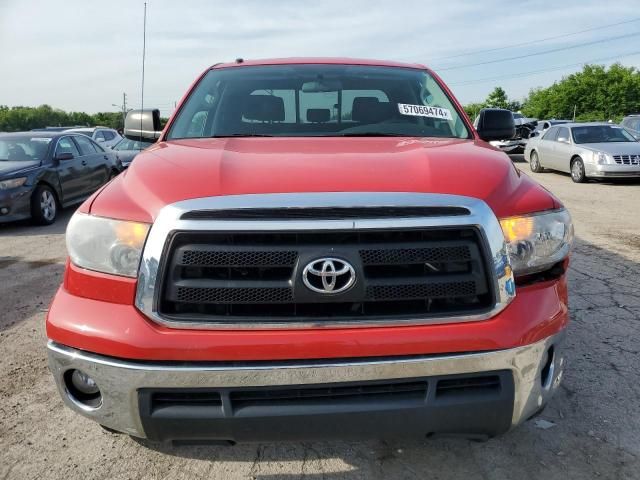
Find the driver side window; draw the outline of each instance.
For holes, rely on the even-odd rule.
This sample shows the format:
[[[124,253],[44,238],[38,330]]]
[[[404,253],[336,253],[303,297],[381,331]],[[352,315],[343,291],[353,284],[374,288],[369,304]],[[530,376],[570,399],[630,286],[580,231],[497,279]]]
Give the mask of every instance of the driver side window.
[[[564,143],[570,143],[569,134],[569,129],[565,127],[560,127],[561,128],[558,128],[557,138],[556,136],[557,141]]]
[[[544,140],[551,141],[555,141],[558,130],[558,127],[552,127],[547,130],[547,132],[543,135],[542,139]]]

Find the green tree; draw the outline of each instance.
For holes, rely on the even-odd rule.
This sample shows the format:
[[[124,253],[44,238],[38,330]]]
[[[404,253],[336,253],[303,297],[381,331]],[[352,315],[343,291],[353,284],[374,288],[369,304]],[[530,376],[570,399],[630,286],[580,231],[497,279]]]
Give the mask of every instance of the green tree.
[[[49,126],[73,126],[77,125],[90,126],[95,126],[99,125],[114,128],[123,128],[122,114],[117,112],[101,112],[94,114],[88,114],[84,112],[66,112],[59,109],[55,109],[48,105],[43,105],[36,107],[29,107],[19,106],[9,107],[4,105],[0,105],[0,131],[12,132],[17,131],[25,131],[37,128],[43,128]]]
[[[581,71],[564,77],[559,81],[546,88],[532,89],[524,103],[522,109],[525,115],[540,118],[572,119],[575,111],[577,121],[601,121],[612,120],[618,122],[626,114],[640,111],[640,72],[633,67],[625,67],[619,64],[614,64],[607,68],[601,65],[585,65]]]
[[[509,99],[504,89],[498,86],[491,92],[483,102],[470,103],[464,106],[467,115],[471,118],[472,122],[482,108],[501,108],[510,110],[515,112],[521,110],[522,106],[519,101]]]
[[[504,89],[498,86],[488,95],[484,103],[485,107],[493,108],[497,108],[508,109],[510,105],[507,95]]]

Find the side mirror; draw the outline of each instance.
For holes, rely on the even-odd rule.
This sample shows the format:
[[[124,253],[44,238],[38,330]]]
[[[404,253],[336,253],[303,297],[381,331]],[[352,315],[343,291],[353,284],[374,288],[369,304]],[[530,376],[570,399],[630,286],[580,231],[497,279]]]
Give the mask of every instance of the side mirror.
[[[480,111],[475,123],[477,131],[481,139],[486,141],[497,140],[503,140],[513,138],[516,132],[514,119],[511,111],[503,109],[499,109],[487,108]]]
[[[129,139],[136,141],[155,141],[159,138],[161,133],[160,122],[160,111],[157,109],[133,110],[128,113],[125,120],[124,129],[124,136]]]
[[[68,152],[62,152],[64,153],[57,154],[55,158],[56,160],[60,161],[64,161],[71,160],[75,158],[72,153]]]

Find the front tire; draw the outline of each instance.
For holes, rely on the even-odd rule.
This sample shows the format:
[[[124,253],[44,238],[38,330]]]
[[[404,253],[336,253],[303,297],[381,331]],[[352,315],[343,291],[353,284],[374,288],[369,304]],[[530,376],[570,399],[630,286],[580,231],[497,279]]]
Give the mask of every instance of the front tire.
[[[584,183],[586,180],[586,176],[584,164],[580,157],[574,159],[571,163],[571,176],[572,180],[576,183]]]
[[[530,155],[530,168],[532,172],[536,173],[540,173],[544,171],[540,163],[538,155],[536,151],[532,151]]]
[[[58,209],[58,205],[54,191],[49,187],[45,185],[38,185],[32,196],[31,205],[31,212],[33,223],[40,225],[50,225],[54,223],[57,217]]]

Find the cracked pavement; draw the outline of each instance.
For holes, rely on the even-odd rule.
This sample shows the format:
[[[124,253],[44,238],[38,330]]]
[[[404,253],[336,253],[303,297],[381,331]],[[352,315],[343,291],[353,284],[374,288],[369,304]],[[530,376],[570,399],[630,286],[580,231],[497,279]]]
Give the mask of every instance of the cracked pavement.
[[[547,173],[531,174],[564,202],[573,215],[577,235],[570,271],[570,302],[572,319],[566,340],[567,366],[561,388],[539,419],[546,422],[533,420],[505,435],[482,444],[453,438],[398,442],[349,442],[176,447],[156,445],[103,431],[98,425],[64,408],[48,371],[45,350],[44,316],[49,302],[61,280],[65,260],[64,227],[72,212],[66,211],[58,223],[50,227],[34,227],[24,224],[0,226],[0,453],[0,479],[66,478],[153,479],[257,478],[262,479],[318,478],[520,479],[640,479],[640,225],[640,182],[592,183],[576,186],[567,175]],[[528,173],[528,167],[516,156],[517,166]]]

